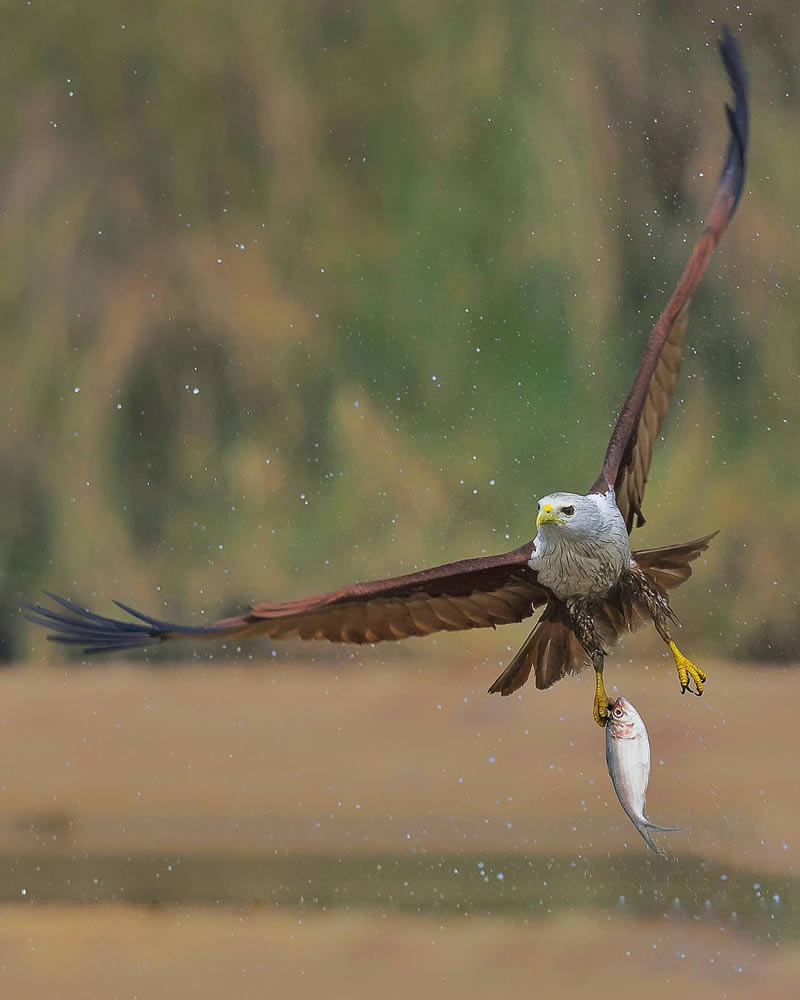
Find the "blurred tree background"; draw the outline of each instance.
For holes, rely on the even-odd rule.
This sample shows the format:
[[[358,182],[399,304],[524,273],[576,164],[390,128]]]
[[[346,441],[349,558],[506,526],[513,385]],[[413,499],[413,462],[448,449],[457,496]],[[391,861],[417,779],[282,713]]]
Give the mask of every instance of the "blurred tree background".
[[[798,435],[800,382],[797,14],[778,0],[747,13],[730,5],[635,5],[388,2],[90,3],[64,5],[6,4],[2,12],[0,299],[3,326],[0,560],[0,604],[6,659],[47,646],[16,614],[17,603],[51,587],[108,612],[112,596],[178,621],[220,616],[251,601],[299,597],[353,581],[514,546],[533,535],[536,497],[553,490],[589,488],[648,333],[698,236],[728,140],[722,105],[730,93],[715,46],[724,20],[740,35],[752,87],[751,157],[744,199],[693,305],[680,393],[654,461],[639,548],[724,529],[693,581],[674,601],[697,645],[733,656],[771,660],[798,656]]]

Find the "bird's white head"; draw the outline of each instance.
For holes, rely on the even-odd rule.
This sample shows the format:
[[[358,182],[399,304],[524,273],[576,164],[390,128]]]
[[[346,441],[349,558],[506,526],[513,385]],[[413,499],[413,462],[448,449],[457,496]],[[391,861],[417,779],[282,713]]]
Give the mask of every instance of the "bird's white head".
[[[583,495],[559,492],[547,495],[538,502],[537,531],[530,565],[538,574],[538,579],[560,597],[608,592],[629,564],[631,556],[626,527],[612,493]]]
[[[551,532],[561,533],[573,538],[596,538],[604,533],[604,513],[600,509],[594,495],[587,496],[562,492],[556,492],[539,499],[536,523],[539,533],[545,536]]]

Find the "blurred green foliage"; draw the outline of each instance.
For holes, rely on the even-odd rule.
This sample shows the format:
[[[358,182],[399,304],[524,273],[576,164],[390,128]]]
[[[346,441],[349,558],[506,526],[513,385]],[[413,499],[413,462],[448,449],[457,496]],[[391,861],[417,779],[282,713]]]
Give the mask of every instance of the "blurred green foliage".
[[[593,480],[646,337],[700,229],[727,140],[722,104],[730,96],[714,43],[724,19],[740,34],[752,85],[752,155],[743,203],[694,301],[681,389],[653,466],[640,547],[725,530],[675,603],[696,641],[722,653],[767,659],[796,655],[798,639],[798,312],[797,65],[790,39],[798,17],[789,4],[766,1],[742,28],[736,8],[565,4],[387,2],[119,3],[104,4],[6,5],[2,17],[0,301],[4,342],[0,596],[7,655],[24,651],[30,636],[14,609],[46,586],[107,609],[112,595],[164,616],[217,615],[254,599],[285,599],[361,579],[516,545],[532,535],[535,498],[556,488],[586,490]]]

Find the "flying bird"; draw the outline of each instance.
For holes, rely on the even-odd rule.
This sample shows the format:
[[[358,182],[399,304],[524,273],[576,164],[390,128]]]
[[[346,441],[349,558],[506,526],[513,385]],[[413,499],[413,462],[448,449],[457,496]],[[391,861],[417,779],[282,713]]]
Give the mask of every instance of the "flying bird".
[[[733,107],[725,105],[730,143],[704,228],[673,293],[648,338],[635,379],[612,432],[600,473],[588,493],[553,492],[539,499],[535,538],[506,553],[458,561],[388,579],[356,584],[315,597],[283,603],[258,603],[243,614],[202,626],[182,626],[165,622],[115,602],[133,621],[100,616],[67,599],[48,593],[57,609],[26,603],[22,611],[31,621],[50,630],[49,640],[81,647],[86,654],[123,650],[176,639],[236,639],[260,636],[368,643],[520,622],[544,609],[529,636],[489,691],[507,696],[524,685],[533,670],[537,688],[548,688],[558,680],[591,664],[597,672],[593,714],[598,725],[606,725],[609,708],[602,680],[606,652],[625,633],[652,623],[673,654],[682,692],[692,688],[700,696],[707,676],[674,643],[671,627],[677,624],[667,593],[689,579],[692,561],[706,550],[715,533],[681,544],[631,551],[629,533],[644,523],[642,505],[653,449],[676,386],[690,300],[739,201],[743,189],[748,132],[747,82],[738,42],[726,27],[718,46],[734,97]]]

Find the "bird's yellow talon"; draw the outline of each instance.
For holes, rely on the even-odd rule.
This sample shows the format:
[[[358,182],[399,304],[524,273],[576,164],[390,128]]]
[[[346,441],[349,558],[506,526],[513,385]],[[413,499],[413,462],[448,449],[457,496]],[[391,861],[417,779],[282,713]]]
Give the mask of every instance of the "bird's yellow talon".
[[[681,694],[691,689],[691,681],[694,681],[696,696],[701,696],[708,676],[691,662],[678,648],[674,642],[670,640],[669,646],[674,658],[681,686]]]
[[[593,713],[595,722],[601,727],[605,727],[608,719],[609,707],[609,703],[604,688],[602,673],[598,671],[596,674],[596,690],[594,700]]]

